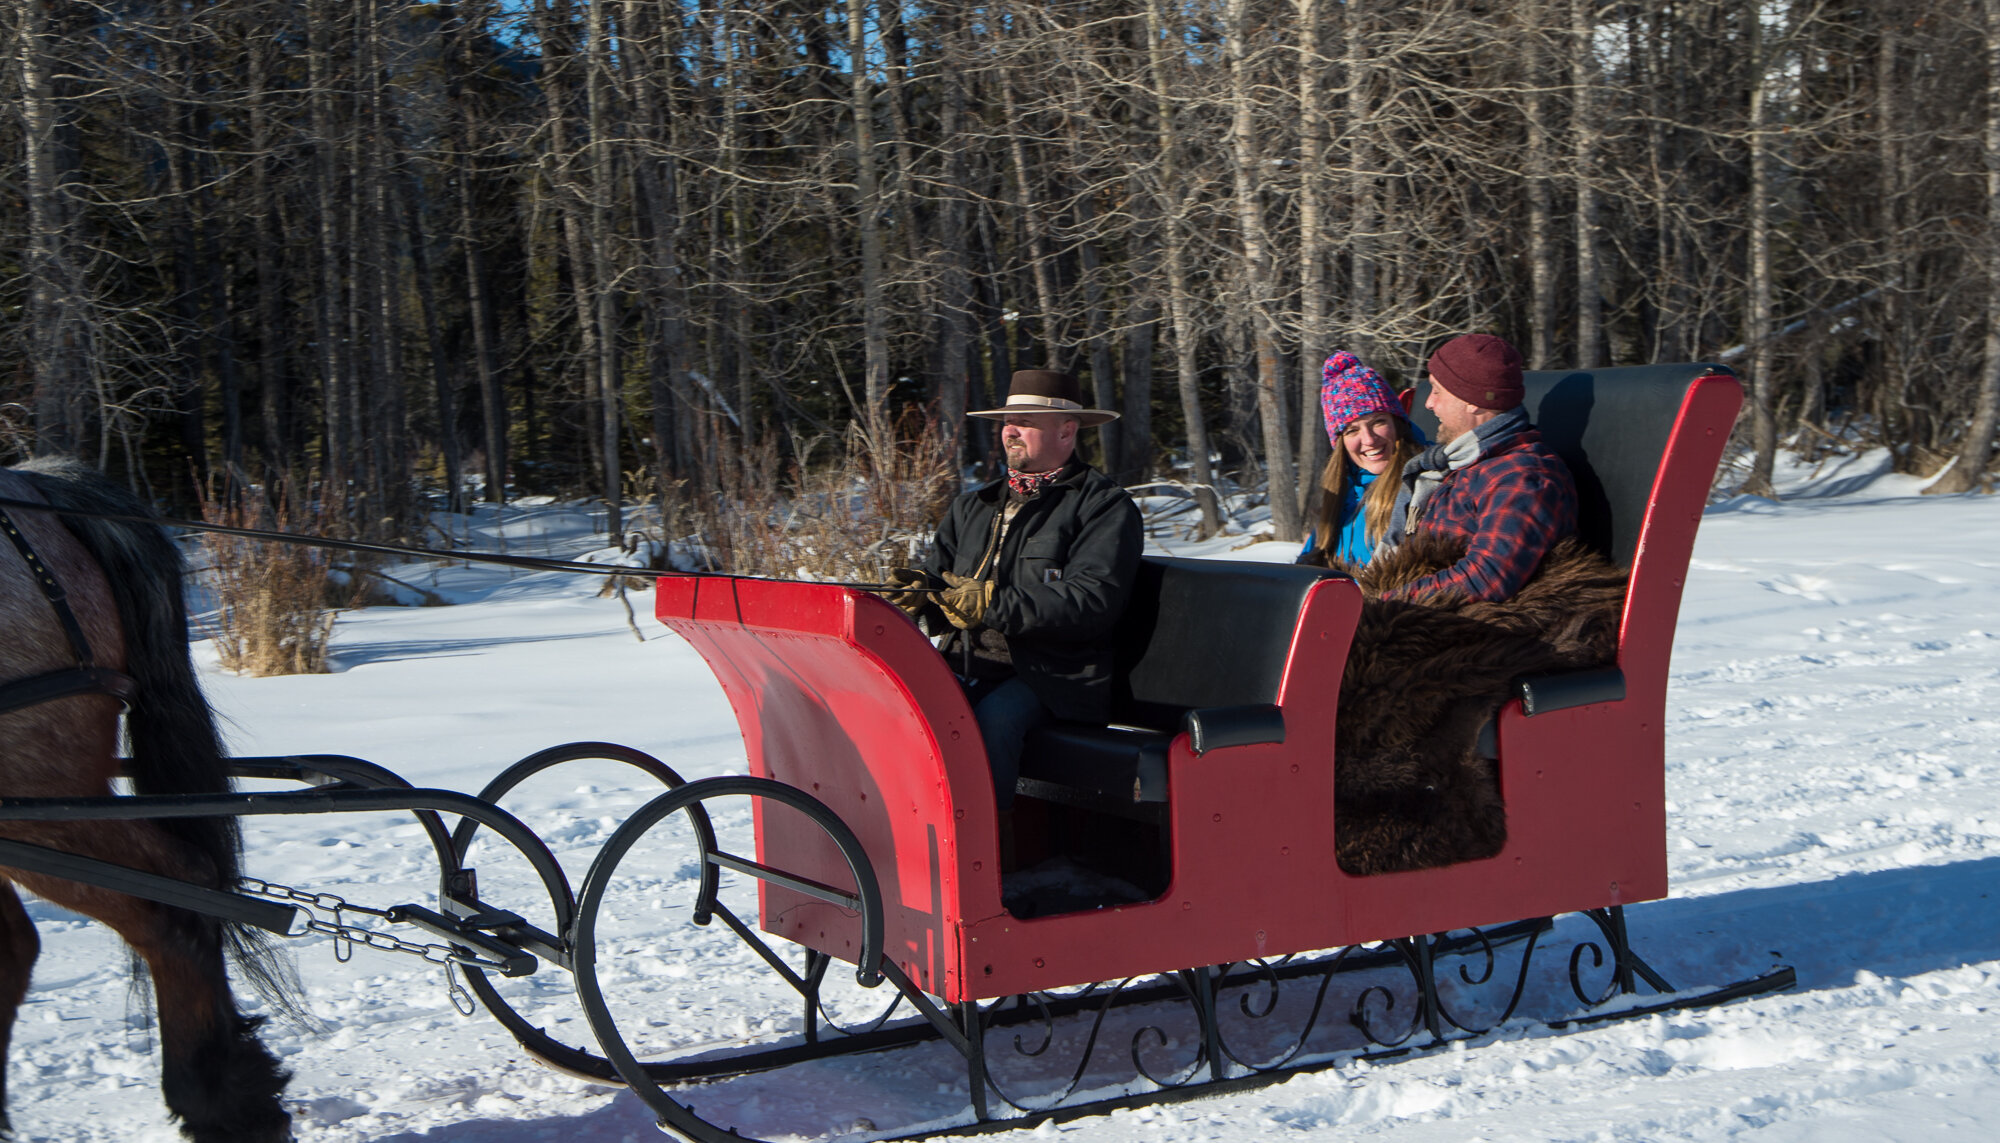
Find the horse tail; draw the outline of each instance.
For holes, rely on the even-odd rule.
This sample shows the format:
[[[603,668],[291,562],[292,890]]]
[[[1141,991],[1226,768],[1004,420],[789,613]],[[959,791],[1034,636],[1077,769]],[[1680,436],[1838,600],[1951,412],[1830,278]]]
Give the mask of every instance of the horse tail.
[[[125,637],[126,672],[137,685],[125,715],[132,787],[139,794],[189,794],[222,792],[231,788],[228,762],[214,716],[200,688],[190,653],[182,554],[161,526],[64,515],[61,521],[102,568]],[[154,516],[149,506],[87,465],[69,458],[43,457],[15,467],[53,507],[129,516]],[[232,889],[240,876],[241,832],[234,816],[158,818],[155,825],[188,846],[214,877],[213,887]],[[257,931],[226,925],[223,937],[244,976],[281,1012],[300,1012],[296,975],[285,958]]]

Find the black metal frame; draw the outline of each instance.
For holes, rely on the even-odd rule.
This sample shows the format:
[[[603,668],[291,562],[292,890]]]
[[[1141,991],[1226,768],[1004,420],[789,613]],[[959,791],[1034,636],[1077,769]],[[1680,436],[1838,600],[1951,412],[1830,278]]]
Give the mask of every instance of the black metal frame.
[[[957,1006],[960,1027],[973,1045],[965,1054],[975,1122],[933,1135],[1015,1129],[1129,1108],[1264,1086],[1346,1059],[1390,1060],[1428,1052],[1485,1035],[1514,1017],[1523,999],[1535,953],[1554,926],[1551,918],[1535,918],[1484,931],[1472,929],[1343,948],[1319,955],[1183,970],[1146,984],[1129,980],[1058,996],[1041,995]],[[1547,1024],[1563,1028],[1708,1006],[1791,987],[1796,978],[1789,966],[1715,989],[1678,993],[1631,948],[1620,906],[1585,911],[1609,947],[1610,981],[1594,994],[1582,982],[1582,962],[1604,968],[1608,953],[1593,939],[1578,939],[1567,956],[1571,989],[1585,1011]],[[1167,1075],[1148,1065],[1141,1053],[1168,1043],[1158,1017],[1137,1028],[1127,1047],[1133,1078],[1151,1084],[1153,1090],[1116,1098],[1069,1102],[1093,1066],[1106,1016],[1116,1008],[1183,1003],[1199,1029],[1192,1053]],[[1057,1015],[1095,1010],[1068,1082],[1054,1098],[1031,1102],[1008,1095],[993,1074],[994,1061],[984,1043],[986,1033],[1033,1018],[1045,1026],[1042,1040],[1030,1048],[1014,1037],[1017,1054],[1038,1057],[1052,1044]],[[1391,972],[1402,968],[1410,1022],[1403,1029],[1382,1029],[1378,1019],[1397,1007],[1397,990],[1381,982],[1365,983],[1355,995],[1346,1019],[1367,1041],[1361,1050],[1307,1052],[1335,978]],[[1260,1061],[1248,1058],[1230,1042],[1227,999],[1237,989],[1235,1014],[1250,1022],[1272,1018],[1280,1011],[1280,989],[1300,981],[1311,991],[1306,1011],[1276,1057]],[[1477,965],[1457,964],[1457,984],[1471,990],[1508,979],[1499,974],[1500,949],[1517,944],[1524,946],[1497,1015],[1481,1023],[1466,1018],[1439,986],[1444,958],[1474,957]],[[1644,1006],[1616,1003],[1639,993],[1643,983],[1664,997]],[[988,1093],[1018,1114],[994,1116]]]
[[[930,1135],[1002,1130],[1271,1083],[1343,1059],[1392,1060],[1482,1036],[1514,1017],[1527,990],[1532,962],[1554,922],[1540,917],[1497,927],[1424,935],[1265,962],[1199,967],[1067,991],[943,1005],[880,954],[881,903],[868,860],[846,826],[809,795],[777,783],[748,777],[703,779],[665,793],[625,823],[601,851],[579,895],[573,970],[589,1021],[618,1075],[654,1110],[661,1126],[701,1143],[740,1143],[735,1129],[704,1120],[685,1098],[709,1083],[832,1056],[885,1051],[943,1039],[964,1061],[973,1123]],[[656,823],[679,812],[695,823],[705,876],[691,921],[703,926],[717,916],[805,1002],[802,1032],[796,1040],[708,1059],[641,1061],[625,1042],[595,978],[595,917],[606,886],[630,847]],[[879,1014],[857,1026],[841,1028],[824,1009],[820,989],[833,958],[808,948],[795,969],[747,922],[716,899],[716,875],[726,869],[828,901],[861,916],[865,936],[859,965],[877,964],[879,975],[856,969],[864,987],[886,978],[896,990]],[[1598,936],[1575,941],[1566,957],[1570,988],[1584,1010],[1553,1025],[1583,1024],[1715,1004],[1792,985],[1789,967],[1710,991],[1679,994],[1631,947],[1621,906],[1585,911]],[[717,849],[704,803],[731,795],[766,798],[797,808],[839,848],[857,887],[852,891],[809,882]],[[1015,1056],[1039,1059],[1055,1045],[1058,1019],[1087,1014],[1082,1046],[1060,1090],[1031,1096],[999,1074],[989,1034],[1038,1023],[1043,1031],[1031,1046],[1018,1031],[1012,1039]],[[1146,1016],[1123,1047],[1131,1079],[1154,1090],[1120,1098],[1073,1101],[1108,1044],[1107,1018],[1119,1010]],[[1271,1020],[1281,1011],[1280,991],[1293,983],[1311,990],[1305,1018],[1284,1036],[1277,1056],[1259,1061],[1231,1041],[1232,1020]],[[1361,1049],[1311,1050],[1335,977],[1360,978],[1346,1018],[1366,1041]],[[1191,1049],[1163,1069],[1148,1059],[1170,1041],[1163,1027],[1177,1008],[1197,1031]],[[1472,1018],[1456,992],[1501,988],[1484,1021]],[[1652,1005],[1620,1005],[1644,986],[1665,997]],[[1501,972],[1502,950],[1519,945],[1520,961],[1511,973]],[[1609,965],[1607,985],[1587,989],[1584,977]],[[1401,1007],[1410,1012],[1405,1026],[1385,1028],[1383,1019]],[[1448,989],[1440,965],[1458,960]],[[890,1022],[904,1003],[914,1017]]]
[[[745,926],[733,925],[806,1001],[806,1030],[799,1041],[708,1060],[646,1063],[627,1056],[620,1071],[659,1116],[661,1125],[700,1143],[734,1143],[744,1138],[733,1129],[703,1120],[667,1086],[692,1094],[706,1083],[838,1055],[886,1051],[942,1039],[964,1059],[973,1122],[949,1129],[925,1128],[929,1136],[1010,1130],[1133,1107],[1250,1089],[1348,1059],[1383,1061],[1423,1054],[1489,1033],[1515,1016],[1526,990],[1535,953],[1553,929],[1552,918],[1536,918],[1485,930],[1471,929],[1344,948],[1323,955],[1192,969],[1078,989],[942,1006],[885,961],[881,967],[898,992],[880,1014],[851,1033],[821,1034],[818,986],[830,960],[808,950],[804,972],[793,971]],[[1621,907],[1585,911],[1603,939],[1578,939],[1566,955],[1570,984],[1583,1012],[1547,1023],[1562,1028],[1707,1006],[1790,987],[1795,979],[1789,967],[1711,990],[1677,994],[1630,946]],[[1033,1044],[1014,1034],[1014,1055],[1038,1059],[1055,1044],[1058,1020],[1083,1013],[1089,1019],[1067,1080],[1037,1099],[1014,1089],[997,1071],[988,1035],[1033,1023],[1042,1027]],[[1272,1059],[1254,1060],[1231,1042],[1228,1000],[1234,995],[1236,1016],[1256,1022],[1280,1012],[1280,989],[1297,982],[1311,991],[1305,1014]],[[1087,1075],[1118,1049],[1103,1033],[1112,1012],[1157,1009],[1123,1045],[1131,1082],[1150,1084],[1151,1090],[1116,1098],[1072,1101]],[[1361,978],[1345,1018],[1366,1040],[1361,1049],[1308,1051],[1336,977]],[[1503,983],[1497,1015],[1475,1022],[1440,985],[1442,961],[1473,957],[1455,966],[1457,987],[1471,989]],[[1194,1020],[1193,1049],[1164,1070],[1148,1063],[1147,1053],[1166,1047],[1169,1039],[1162,1027],[1176,1008]],[[1583,982],[1588,967],[1611,968],[1606,988],[1592,991]],[[1501,949],[1521,945],[1520,961],[1512,973],[1500,973]],[[1663,994],[1661,1001],[1643,1005],[1616,1004],[1639,993],[1643,985]],[[1384,1028],[1381,1019],[1402,1006],[1410,1012],[1407,1026]],[[657,817],[699,801],[703,791],[691,789]],[[886,1023],[902,1003],[911,1003],[920,1019]],[[1380,978],[1401,968],[1402,986]],[[865,912],[858,895],[846,899]]]
[[[603,1055],[555,1039],[546,1028],[518,1012],[494,986],[487,972],[477,966],[465,967],[466,985],[478,1002],[532,1054],[557,1069],[595,1083],[623,1084],[615,1064]],[[679,774],[655,757],[630,747],[604,742],[577,742],[549,748],[518,761],[491,780],[477,795],[480,801],[496,806],[523,782],[558,765],[578,760],[606,760],[626,763],[671,790],[687,784]],[[570,957],[570,933],[575,917],[575,897],[565,881],[563,899],[555,906],[559,932],[563,934],[561,959],[549,958],[565,970],[574,970]],[[448,840],[454,861],[463,866],[482,821],[462,817]],[[702,821],[695,828],[707,828]]]
[[[815,993],[825,965],[807,967],[815,982],[811,986],[718,898],[719,872],[726,868],[860,914],[863,938],[855,978],[864,987],[876,987],[886,977],[943,1031],[949,1024],[937,1017],[936,1007],[883,957],[884,917],[880,887],[868,858],[852,832],[831,810],[805,792],[768,779],[728,775],[685,784],[657,797],[626,820],[605,843],[584,880],[571,936],[573,976],[585,1015],[604,1052],[631,1089],[653,1110],[661,1126],[706,1143],[742,1138],[699,1117],[689,1105],[673,1098],[632,1051],[605,999],[597,976],[596,926],[599,907],[619,865],[638,839],[662,820],[676,814],[688,815],[703,849],[701,885],[691,921],[706,926],[717,916],[797,991]],[[719,848],[704,803],[717,797],[757,797],[790,806],[827,835],[841,853],[856,888],[847,890],[797,877]]]
[[[545,843],[519,819],[487,801],[453,791],[415,787],[388,769],[343,754],[232,758],[231,777],[301,782],[313,788],[297,791],[167,795],[117,795],[81,798],[0,798],[0,821],[93,821],[403,811],[415,813],[439,859],[442,914],[412,903],[393,907],[391,920],[417,926],[455,943],[471,962],[484,962],[510,976],[528,975],[541,959],[567,965],[567,942],[479,899],[472,870],[462,866],[439,814],[448,812],[491,829],[524,855],[549,893],[561,928],[574,913],[574,898],[563,872]],[[145,871],[26,843],[4,842],[0,854],[7,864],[292,935],[300,932],[301,909],[228,889],[200,886]]]
[[[829,1056],[881,1051],[942,1039],[964,1059],[973,1123],[929,1135],[1001,1130],[1268,1084],[1343,1059],[1392,1059],[1480,1036],[1514,1017],[1527,987],[1533,956],[1553,927],[1551,919],[1409,937],[1311,955],[1187,969],[1065,991],[945,1005],[921,989],[883,953],[884,908],[874,871],[853,832],[810,794],[767,779],[731,775],[688,782],[649,754],[607,743],[576,743],[540,751],[502,772],[478,796],[414,787],[384,767],[343,755],[308,755],[235,759],[234,777],[305,782],[308,790],[197,795],[130,795],[69,799],[0,798],[0,821],[64,821],[396,811],[415,813],[440,860],[440,913],[409,903],[383,913],[389,921],[413,924],[449,941],[473,994],[531,1054],[586,1079],[630,1086],[667,1128],[702,1143],[742,1143],[735,1131],[707,1121],[670,1090]],[[690,920],[700,926],[718,918],[804,1000],[806,1014],[800,1040],[715,1059],[640,1061],[626,1042],[597,979],[598,908],[620,863],[645,833],[675,814],[686,816],[701,850],[698,894]],[[498,802],[526,779],[563,763],[586,759],[625,762],[666,787],[614,831],[575,891],[545,842]],[[718,897],[725,870],[825,901],[860,916],[863,938],[855,979],[865,988],[890,982],[893,994],[878,1016],[844,1028],[825,1009],[820,992],[833,958],[809,948],[797,969]],[[1574,941],[1566,957],[1570,989],[1583,1011],[1549,1023],[1559,1028],[1714,1004],[1791,986],[1789,967],[1713,990],[1680,995],[1633,949],[1620,906],[1584,910],[1597,935]],[[183,882],[73,854],[0,839],[0,862],[291,934],[299,932],[302,911],[290,904]],[[817,883],[720,848],[705,803],[746,796],[789,806],[827,836],[845,860],[853,889]],[[600,1053],[560,1043],[511,1007],[488,975],[527,976],[544,960],[569,970]],[[554,933],[482,902],[467,855],[481,828],[493,831],[527,859],[550,898]],[[997,1074],[989,1034],[1039,1024],[1038,1043],[1013,1035],[1014,1056],[1039,1059],[1056,1044],[1058,1019],[1089,1014],[1081,1049],[1061,1091],[1031,1096]],[[1132,1079],[1153,1089],[1123,1098],[1071,1101],[1099,1059],[1109,1015],[1123,1010],[1144,1019],[1122,1047]],[[1272,1059],[1254,1059],[1228,1031],[1238,1023],[1279,1019],[1288,986],[1310,990],[1303,1019],[1274,1041],[1283,1047]],[[1345,1020],[1366,1040],[1360,1049],[1311,1048],[1336,977],[1358,980]],[[1465,1016],[1454,993],[1502,984],[1501,949],[1523,946],[1498,1016],[1481,1023]],[[1164,1025],[1190,1018],[1198,1035],[1170,1067],[1148,1062],[1170,1043]],[[1664,998],[1651,1004],[1621,1004],[1644,986]],[[1440,963],[1461,958],[1452,985],[1441,989]],[[1608,976],[1601,989],[1584,983],[1599,970]],[[891,1022],[905,1003],[914,1017]],[[448,832],[441,814],[459,816]]]

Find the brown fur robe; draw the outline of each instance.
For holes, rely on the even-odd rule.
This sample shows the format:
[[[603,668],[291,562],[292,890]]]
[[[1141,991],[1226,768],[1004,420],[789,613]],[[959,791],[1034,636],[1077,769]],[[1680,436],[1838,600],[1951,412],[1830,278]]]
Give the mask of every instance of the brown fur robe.
[[[1464,545],[1419,533],[1354,574],[1366,598],[1343,677],[1336,737],[1336,829],[1338,862],[1348,873],[1367,874],[1425,868],[1491,856],[1505,844],[1506,820],[1494,762],[1478,755],[1478,732],[1508,698],[1511,682],[1524,676],[1612,665],[1628,574],[1575,538],[1561,540],[1514,599],[1501,603],[1476,601],[1454,594],[1409,601],[1381,599],[1384,592],[1456,563]]]

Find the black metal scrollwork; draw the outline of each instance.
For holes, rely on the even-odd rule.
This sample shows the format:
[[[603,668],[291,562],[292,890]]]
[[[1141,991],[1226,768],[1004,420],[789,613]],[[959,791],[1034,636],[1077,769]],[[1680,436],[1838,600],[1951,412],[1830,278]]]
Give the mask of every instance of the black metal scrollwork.
[[[1617,997],[1637,994],[1640,981],[1658,993],[1665,994],[1676,990],[1632,948],[1622,907],[1612,906],[1607,908],[1583,910],[1581,914],[1592,921],[1610,951],[1608,957],[1612,975],[1603,992],[1593,998],[1582,986],[1580,962],[1586,950],[1592,958],[1591,969],[1604,968],[1608,954],[1594,941],[1579,941],[1570,956],[1569,974],[1572,993],[1588,1008],[1599,1008]]]
[[[1343,969],[1354,947],[1348,946],[1325,959],[1296,961],[1289,957],[1275,965],[1260,961],[1247,962],[1261,985],[1262,1006],[1253,1006],[1253,996],[1247,993],[1239,998],[1237,1009],[1251,1021],[1264,1021],[1276,1015],[1284,985],[1289,980],[1317,980],[1307,1014],[1285,1048],[1274,1058],[1256,1063],[1231,1045],[1218,1020],[1217,1040],[1219,1048],[1228,1061],[1255,1074],[1284,1068],[1304,1052],[1316,1029],[1332,982]],[[1218,992],[1228,986],[1230,966],[1217,979]]]
[[[1016,998],[1013,1012],[1001,1012],[996,1003],[991,1016],[981,1013],[979,1034],[1024,1018],[1042,1026],[1041,1040],[1030,1048],[1018,1033],[1012,1038],[1016,1056],[1035,1059],[1047,1052],[1055,1041],[1058,1009],[1065,1013],[1094,1008],[1089,1029],[1074,1066],[1061,1092],[1046,1100],[1031,1100],[1013,1095],[994,1075],[991,1060],[982,1051],[975,1063],[984,1087],[1002,1102],[1024,1113],[1035,1114],[1059,1108],[1077,1091],[1093,1063],[1108,1015],[1118,1006],[1120,997],[1143,992],[1143,999],[1130,1000],[1129,1004],[1167,1002],[1188,997],[1185,988],[1166,990],[1150,987],[1136,990],[1132,987],[1136,978],[1128,978],[1107,989],[1098,985],[1059,997],[1039,992]],[[1135,1032],[1128,1052],[1134,1067],[1143,1078],[1165,1088],[1186,1084],[1203,1061],[1199,1057],[1186,1076],[1176,1079],[1158,1077],[1144,1064],[1142,1042],[1150,1032],[1162,1048],[1172,1041],[1158,1025],[1148,1025]],[[1008,1017],[1031,1012],[1032,1016]]]
[[[1606,984],[1602,992],[1593,996],[1584,989],[1580,964],[1586,952],[1591,958],[1590,968],[1597,969],[1604,966],[1605,958],[1602,948],[1593,941],[1580,941],[1572,948],[1568,961],[1568,978],[1572,992],[1579,1002],[1588,1008],[1595,1008],[1609,1001],[1619,992],[1615,974]]]
[[[1442,1019],[1458,1030],[1473,1035],[1482,1035],[1507,1022],[1517,1009],[1526,990],[1528,976],[1541,933],[1539,929],[1528,932],[1514,984],[1505,1007],[1497,1017],[1484,1025],[1474,1026],[1455,1016],[1445,996],[1440,992],[1435,1005]],[[1484,986],[1493,980],[1499,960],[1495,944],[1491,936],[1483,930],[1475,928],[1467,930],[1480,951],[1482,965],[1476,979],[1464,964],[1458,965],[1458,975],[1461,982],[1472,988]],[[1437,938],[1433,948],[1448,954],[1456,950],[1447,932]],[[1455,947],[1465,947],[1468,942],[1458,941]]]

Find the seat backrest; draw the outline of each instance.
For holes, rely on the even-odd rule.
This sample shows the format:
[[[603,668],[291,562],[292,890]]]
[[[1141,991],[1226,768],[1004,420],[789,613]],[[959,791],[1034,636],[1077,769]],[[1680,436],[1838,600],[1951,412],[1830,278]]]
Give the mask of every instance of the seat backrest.
[[[1162,730],[1176,730],[1186,709],[1275,702],[1300,612],[1311,586],[1334,573],[1320,568],[1238,561],[1151,557],[1142,559],[1133,594],[1117,628],[1113,722]]]
[[[1629,566],[1660,465],[1688,389],[1699,376],[1732,373],[1727,367],[1703,362],[1564,371],[1527,371],[1525,406],[1547,444],[1565,460],[1575,478],[1579,499],[1579,528],[1584,539],[1619,563]],[[1435,439],[1438,424],[1422,402],[1429,394],[1427,380],[1418,394],[1411,419]]]

